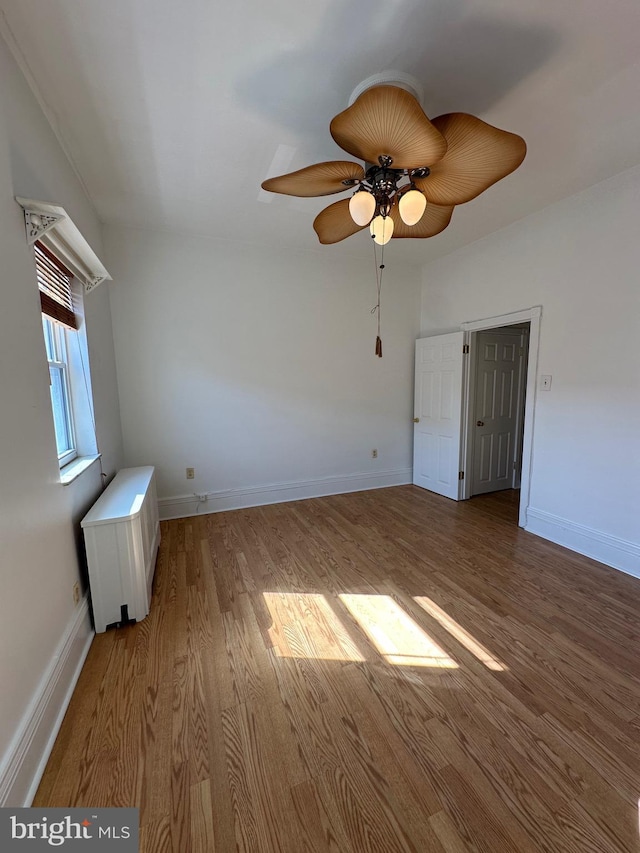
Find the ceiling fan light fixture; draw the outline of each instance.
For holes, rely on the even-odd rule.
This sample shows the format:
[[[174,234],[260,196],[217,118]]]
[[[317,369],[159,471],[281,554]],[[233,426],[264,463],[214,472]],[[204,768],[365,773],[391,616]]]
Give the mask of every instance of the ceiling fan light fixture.
[[[372,312],[377,318],[376,356],[382,356],[380,324],[380,299],[384,261],[384,249],[378,265],[377,244],[383,247],[393,238],[428,238],[440,233],[449,225],[455,205],[470,201],[519,167],[526,154],[526,143],[518,135],[492,126],[467,113],[450,113],[430,120],[422,108],[419,82],[402,72],[388,71],[369,77],[354,90],[348,107],[331,120],[330,133],[336,143],[358,161],[326,161],[262,182],[263,190],[301,197],[313,197],[351,190],[352,197],[329,205],[315,217],[313,226],[321,244],[335,244],[368,227],[373,240],[378,300]]]
[[[370,223],[375,212],[376,202],[374,196],[368,191],[363,188],[354,193],[349,202],[349,211],[352,218],[355,223],[360,226],[365,226]]]
[[[370,225],[370,232],[376,244],[383,246],[387,244],[392,237],[394,228],[394,224],[393,219],[389,216],[377,215],[372,221]]]
[[[402,221],[408,226],[412,226],[418,223],[422,217],[426,208],[427,200],[423,193],[414,187],[403,194],[399,201],[399,211]]]

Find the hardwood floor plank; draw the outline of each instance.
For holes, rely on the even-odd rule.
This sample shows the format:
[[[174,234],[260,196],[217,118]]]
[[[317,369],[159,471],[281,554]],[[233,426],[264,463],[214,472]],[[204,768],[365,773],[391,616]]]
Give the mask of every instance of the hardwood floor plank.
[[[227,769],[233,813],[236,848],[239,853],[254,853],[260,849],[258,845],[258,818],[252,799],[244,750],[244,744],[241,732],[241,725],[238,706],[234,706],[223,711],[221,720],[226,750]]]
[[[458,832],[452,819],[446,811],[442,810],[429,817],[429,822],[446,853],[466,853],[470,849]]]
[[[341,824],[331,818],[324,804],[321,800],[315,783],[307,781],[291,788],[291,797],[297,820],[300,827],[301,845],[301,853],[355,853],[354,849],[348,841]]]
[[[483,797],[479,788],[474,785],[454,767],[450,765],[438,772],[440,784],[439,790],[444,803],[460,836],[464,839],[469,849],[481,853],[491,853],[498,850],[502,853],[526,853],[544,848],[536,847],[532,839],[528,839],[516,822],[509,823],[509,832],[499,819],[504,811],[498,799],[490,797],[489,802]]]
[[[140,853],[173,853],[173,846],[171,834],[171,822],[168,816],[149,822],[140,827],[139,841]]]
[[[210,781],[212,808],[215,817],[213,826],[216,849],[220,851],[233,850],[235,845],[235,832],[230,783],[227,771],[227,755],[222,722],[224,709],[229,707],[225,700],[217,674],[218,670],[210,656],[202,658],[203,692],[207,717],[207,740],[209,755],[209,765],[211,773]]]
[[[319,785],[327,791],[335,806],[353,850],[364,853],[422,853],[414,845],[391,808],[387,800],[371,787],[363,788],[354,784],[348,768],[344,765],[321,775],[318,780]]]
[[[230,670],[235,704],[256,699],[260,700],[262,689],[253,647],[251,643],[248,629],[245,620],[241,617],[234,616],[229,610],[222,614],[222,621],[224,629],[227,658]]]
[[[188,844],[188,836],[190,821],[190,802],[189,795],[191,780],[189,753],[190,738],[189,701],[187,679],[187,658],[179,658],[174,661],[172,748],[172,756],[170,781],[171,801],[172,837],[174,845],[177,849],[184,849]]]
[[[270,737],[273,741],[290,787],[300,785],[310,778],[300,754],[296,738],[292,736],[293,732],[278,690],[277,678],[273,668],[274,660],[269,647],[265,647],[262,642],[263,638],[253,608],[254,598],[249,593],[240,597],[240,606],[247,629],[250,633],[252,645],[255,651],[255,659],[258,673],[260,688],[257,694],[257,702],[261,702],[269,717]]]
[[[192,786],[190,790],[190,809],[191,823],[188,843],[191,853],[215,853],[215,835],[213,825],[213,816],[210,781],[206,779]]]
[[[399,788],[408,799],[412,798],[419,803],[421,812],[427,815],[434,814],[441,810],[442,805],[433,782],[433,770],[427,773],[417,762],[411,746],[401,735],[386,712],[383,706],[372,694],[360,668],[350,666],[345,672],[341,685],[347,703],[355,705],[353,712],[363,727],[368,733],[367,740],[374,752],[376,766],[385,769],[384,777],[395,780],[400,775]],[[409,788],[410,794],[405,792],[405,787]],[[356,695],[360,704],[355,704]]]

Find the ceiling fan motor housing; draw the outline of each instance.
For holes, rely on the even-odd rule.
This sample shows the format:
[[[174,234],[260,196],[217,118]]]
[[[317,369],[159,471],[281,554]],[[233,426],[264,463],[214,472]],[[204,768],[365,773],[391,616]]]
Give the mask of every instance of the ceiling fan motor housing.
[[[386,216],[398,197],[404,192],[414,187],[413,179],[427,177],[431,171],[427,166],[412,170],[391,168],[392,158],[382,154],[379,158],[380,165],[365,162],[365,181],[360,183],[372,192],[376,199],[377,207],[381,215]],[[408,179],[405,184],[401,184],[404,178]]]

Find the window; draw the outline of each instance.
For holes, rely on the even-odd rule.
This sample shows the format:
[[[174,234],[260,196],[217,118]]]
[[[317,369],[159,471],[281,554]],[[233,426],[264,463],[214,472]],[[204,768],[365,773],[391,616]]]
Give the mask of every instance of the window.
[[[34,254],[41,307],[45,347],[50,376],[53,434],[56,442],[61,484],[68,485],[100,458],[97,440],[86,323],[84,295],[90,293],[111,276],[64,208],[53,203],[15,197],[24,212],[27,245]]]
[[[74,311],[72,287],[73,274],[39,241],[34,245],[37,277],[41,303],[43,328],[50,378],[50,390],[58,458],[61,469],[78,455],[75,434],[72,399],[72,390],[69,373],[69,335],[77,336],[77,319]]]
[[[74,429],[69,379],[66,334],[66,329],[43,314],[43,324],[45,341],[50,377],[50,389],[59,464],[61,468],[77,456]]]

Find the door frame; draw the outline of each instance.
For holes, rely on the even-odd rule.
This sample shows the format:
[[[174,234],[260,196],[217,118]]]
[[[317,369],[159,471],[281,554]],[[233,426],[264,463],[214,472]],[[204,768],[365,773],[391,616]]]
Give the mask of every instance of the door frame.
[[[527,512],[530,501],[530,492],[533,458],[534,417],[536,397],[538,360],[542,306],[535,306],[520,311],[462,323],[460,328],[465,332],[465,343],[469,346],[472,333],[502,326],[515,325],[528,321],[530,325],[526,383],[522,459],[521,486],[518,523],[521,528],[527,525]],[[465,360],[465,369],[463,378],[462,471],[470,472],[472,448],[469,433],[469,427],[472,417],[473,377],[471,367],[471,357]],[[471,475],[462,480],[461,499],[469,499],[471,490]]]

